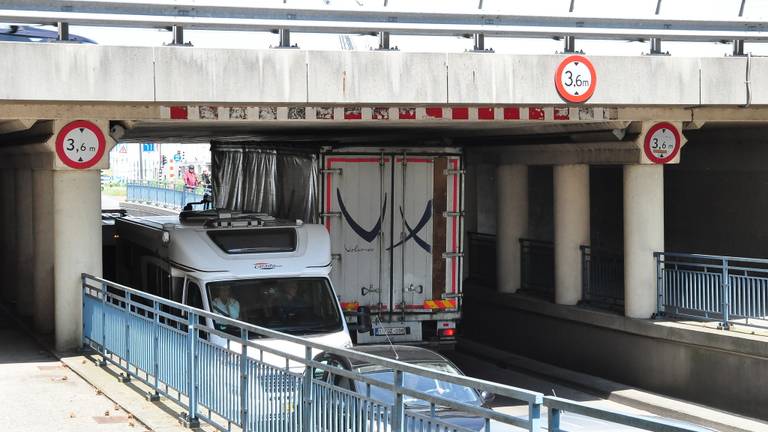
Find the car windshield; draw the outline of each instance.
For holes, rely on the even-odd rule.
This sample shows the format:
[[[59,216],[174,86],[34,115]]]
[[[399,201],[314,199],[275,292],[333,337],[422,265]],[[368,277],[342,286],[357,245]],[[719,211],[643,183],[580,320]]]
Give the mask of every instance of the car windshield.
[[[269,279],[238,280],[213,282],[207,284],[212,312],[271,329],[296,335],[301,335],[339,331],[343,329],[341,317],[328,280],[324,278],[277,278]],[[239,336],[241,332],[238,328],[221,323],[214,323],[217,329]]]
[[[433,396],[454,401],[478,406],[482,403],[477,393],[472,389],[468,387],[435,379],[404,372],[403,377],[403,384],[405,388],[417,391]],[[389,369],[383,369],[379,366],[365,366],[358,369],[359,372],[373,379],[389,383],[394,383],[393,371]],[[371,385],[371,398],[387,404],[394,404],[393,391]],[[461,375],[453,366],[444,362],[424,362],[417,365],[438,371],[456,375]],[[407,407],[420,407],[429,406],[431,402],[405,395],[404,402]],[[364,394],[366,390],[366,384],[357,380],[355,383],[357,391]]]

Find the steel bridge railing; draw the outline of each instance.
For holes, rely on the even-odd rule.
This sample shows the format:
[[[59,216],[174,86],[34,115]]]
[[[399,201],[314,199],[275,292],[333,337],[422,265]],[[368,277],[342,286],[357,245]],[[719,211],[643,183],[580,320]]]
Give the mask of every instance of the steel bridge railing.
[[[624,263],[623,254],[603,249],[580,245],[582,264],[582,301],[593,306],[623,310],[624,300]]]
[[[186,204],[201,202],[206,194],[210,195],[210,188],[202,187],[191,189],[184,186],[157,181],[147,180],[131,180],[126,183],[126,199],[130,202],[134,202],[145,203],[166,208],[183,209]],[[203,205],[198,205],[198,209],[202,209]]]
[[[554,243],[549,241],[542,241],[530,239],[520,239],[521,255],[521,291],[554,301]]]
[[[711,320],[719,320],[723,328],[729,328],[734,322],[763,327],[768,325],[768,260],[748,258],[695,254],[655,252],[657,280],[657,315],[680,316]]]
[[[485,431],[494,431],[491,421],[502,423],[502,430],[509,430],[510,425],[530,431],[541,430],[542,406],[550,409],[549,431],[559,431],[560,414],[563,410],[613,422],[658,431],[695,431],[690,428],[589,407],[581,403],[545,396],[540,393],[459,375],[449,374],[348,349],[331,347],[302,338],[251,325],[168,300],[83,273],[83,344],[99,352],[104,364],[113,364],[124,372],[127,379],[137,379],[152,389],[151,399],[162,395],[183,407],[185,424],[195,426],[201,420],[222,431],[230,431],[234,427],[245,431],[300,432],[403,432],[470,432],[464,428],[447,422],[436,414],[438,407],[447,407],[485,419]],[[451,400],[404,386],[404,378],[409,373],[507,397],[528,404],[528,416],[513,416],[481,406]],[[321,351],[361,361],[393,371],[393,382],[384,382],[360,373],[317,361],[315,355]],[[363,384],[367,391],[359,393],[323,380],[329,373]],[[430,405],[429,414],[414,412],[404,404],[405,395],[425,401]],[[392,404],[371,397],[371,386],[390,392]],[[227,324],[228,332],[218,331],[215,324]],[[275,341],[283,342],[283,351],[275,347]]]

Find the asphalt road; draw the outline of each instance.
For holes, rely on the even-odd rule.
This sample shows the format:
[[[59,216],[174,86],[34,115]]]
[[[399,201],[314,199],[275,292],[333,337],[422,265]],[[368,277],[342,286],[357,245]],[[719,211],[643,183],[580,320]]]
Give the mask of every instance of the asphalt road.
[[[466,375],[512,386],[540,392],[546,395],[553,395],[584,403],[588,406],[618,412],[658,419],[661,418],[648,412],[639,410],[607,400],[601,397],[565,384],[556,382],[545,377],[534,376],[529,373],[510,369],[505,369],[485,360],[457,351],[447,351],[442,353],[457,365]],[[570,431],[639,431],[640,429],[620,425],[566,412],[561,417],[561,428]],[[528,410],[526,403],[498,396],[490,403],[494,409],[508,414],[527,418]],[[546,427],[546,408],[542,414],[542,425]],[[671,423],[681,425],[694,426],[674,420],[666,420]]]

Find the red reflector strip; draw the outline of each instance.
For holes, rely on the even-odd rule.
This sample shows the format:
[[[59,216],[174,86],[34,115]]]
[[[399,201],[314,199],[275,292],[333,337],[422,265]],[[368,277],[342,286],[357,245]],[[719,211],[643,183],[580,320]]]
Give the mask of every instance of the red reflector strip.
[[[505,120],[519,120],[520,118],[520,109],[517,107],[508,107],[503,109],[503,115]]]
[[[542,107],[530,107],[529,110],[529,120],[543,120],[545,119],[545,115],[544,110]]]
[[[362,112],[360,107],[354,107],[352,108],[345,108],[344,111],[344,118],[347,120],[358,120],[362,119]]]
[[[184,120],[188,119],[188,110],[186,106],[171,106],[170,109],[170,118],[173,119],[184,119]]]
[[[452,119],[455,120],[467,120],[469,117],[469,109],[466,107],[457,107],[452,109]]]
[[[343,310],[346,311],[355,311],[359,308],[359,303],[355,302],[342,302],[341,305]]]
[[[426,107],[425,112],[426,116],[432,118],[442,118],[443,116],[443,111],[441,107]]]
[[[399,108],[399,119],[404,120],[415,120],[416,118],[416,109],[414,108]]]
[[[554,108],[554,112],[553,116],[555,120],[567,120],[570,118],[569,114],[569,110],[566,106],[566,108]]]
[[[478,109],[478,119],[481,120],[494,120],[495,116],[494,113],[494,109],[490,107],[481,107],[479,108]]]

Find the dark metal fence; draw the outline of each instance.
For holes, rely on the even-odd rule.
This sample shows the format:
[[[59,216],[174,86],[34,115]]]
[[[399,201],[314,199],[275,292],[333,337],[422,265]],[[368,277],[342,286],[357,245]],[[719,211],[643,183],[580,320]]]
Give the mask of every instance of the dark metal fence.
[[[491,288],[496,288],[497,278],[496,253],[496,236],[492,234],[479,233],[475,232],[468,232],[469,254],[469,278],[474,281]]]
[[[520,239],[521,255],[521,291],[548,299],[554,301],[554,246],[553,242],[528,239]]]
[[[605,307],[612,309],[622,309],[624,304],[624,261],[623,254],[608,250],[581,245],[582,267],[582,301],[592,306]]]
[[[725,329],[735,322],[762,327],[768,325],[768,259],[759,259],[695,254],[655,252],[658,296],[657,315],[682,316],[718,320]]]

